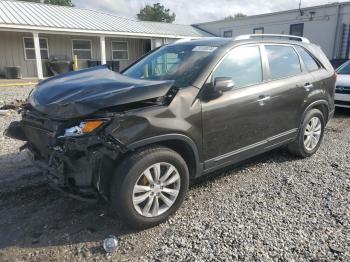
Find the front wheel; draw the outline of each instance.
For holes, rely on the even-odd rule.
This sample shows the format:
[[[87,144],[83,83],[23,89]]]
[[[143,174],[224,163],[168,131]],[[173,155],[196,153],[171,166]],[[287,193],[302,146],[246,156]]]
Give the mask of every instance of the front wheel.
[[[325,126],[325,122],[324,117],[321,111],[317,109],[312,109],[307,112],[304,119],[301,127],[300,127],[298,135],[296,140],[290,144],[289,144],[288,148],[291,153],[297,156],[305,158],[309,157],[315,153],[319,148],[323,138]]]
[[[180,155],[171,149],[164,147],[150,147],[136,152],[125,159],[117,169],[111,187],[111,204],[113,209],[120,214],[124,221],[132,227],[139,228],[146,228],[154,226],[164,221],[179,208],[183,201],[188,188],[189,180],[189,173],[186,163]]]

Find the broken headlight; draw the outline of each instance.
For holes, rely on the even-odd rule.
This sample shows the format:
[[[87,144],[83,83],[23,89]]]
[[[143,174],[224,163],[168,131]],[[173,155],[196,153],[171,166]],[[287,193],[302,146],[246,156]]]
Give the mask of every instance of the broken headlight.
[[[106,120],[102,120],[96,119],[94,120],[90,120],[82,121],[79,125],[75,126],[65,129],[65,132],[63,136],[61,137],[74,137],[88,134],[92,132],[100,127],[105,123],[106,123]]]

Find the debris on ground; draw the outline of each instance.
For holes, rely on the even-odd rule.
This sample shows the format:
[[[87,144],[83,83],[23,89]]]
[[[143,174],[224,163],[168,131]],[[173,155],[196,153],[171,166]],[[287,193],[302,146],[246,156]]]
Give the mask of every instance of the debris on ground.
[[[5,104],[1,105],[0,103],[0,110],[16,110],[20,109],[20,108],[25,102],[25,100],[19,100],[17,99],[13,102],[12,102]]]
[[[108,253],[113,253],[118,247],[118,240],[115,236],[111,235],[103,241],[103,246],[104,250]]]

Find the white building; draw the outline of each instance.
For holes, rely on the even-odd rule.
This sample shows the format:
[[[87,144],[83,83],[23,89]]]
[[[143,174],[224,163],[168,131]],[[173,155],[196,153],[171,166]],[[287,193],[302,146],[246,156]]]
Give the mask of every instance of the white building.
[[[47,65],[50,58],[55,57],[63,57],[69,61],[73,60],[73,56],[77,55],[79,68],[87,67],[89,63],[110,64],[116,65],[117,71],[121,70],[152,49],[165,43],[184,38],[198,38],[211,35],[190,25],[183,25],[153,22],[136,21],[97,11],[61,6],[27,2],[6,0],[0,0],[0,75],[4,74],[6,67],[19,67],[23,77],[36,77],[40,79],[48,75]]]
[[[350,30],[349,32],[350,18],[350,2],[343,2],[304,8],[266,14],[250,16],[229,20],[225,20],[215,21],[193,25],[217,36],[229,37],[233,37],[244,34],[262,33],[269,34],[288,34],[302,36],[309,38],[312,42],[321,46],[329,59],[342,58],[349,58]]]

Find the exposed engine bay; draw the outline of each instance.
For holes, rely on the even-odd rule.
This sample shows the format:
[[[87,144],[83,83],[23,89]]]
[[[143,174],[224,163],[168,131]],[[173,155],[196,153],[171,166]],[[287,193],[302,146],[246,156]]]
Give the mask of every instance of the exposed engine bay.
[[[149,107],[168,105],[176,94],[176,88],[172,88],[172,81],[151,81],[129,78],[111,71],[104,67],[83,70],[76,75],[72,73],[55,77],[40,83],[29,96],[28,103],[21,108],[22,120],[18,122],[12,122],[6,132],[7,136],[28,142],[22,149],[27,148],[32,159],[43,169],[49,180],[54,186],[67,192],[85,199],[95,199],[99,195],[108,198],[108,184],[113,173],[116,159],[127,151],[123,143],[116,138],[115,134],[122,124],[128,125],[125,115],[128,111],[142,109]],[[140,121],[134,119],[133,123]]]

